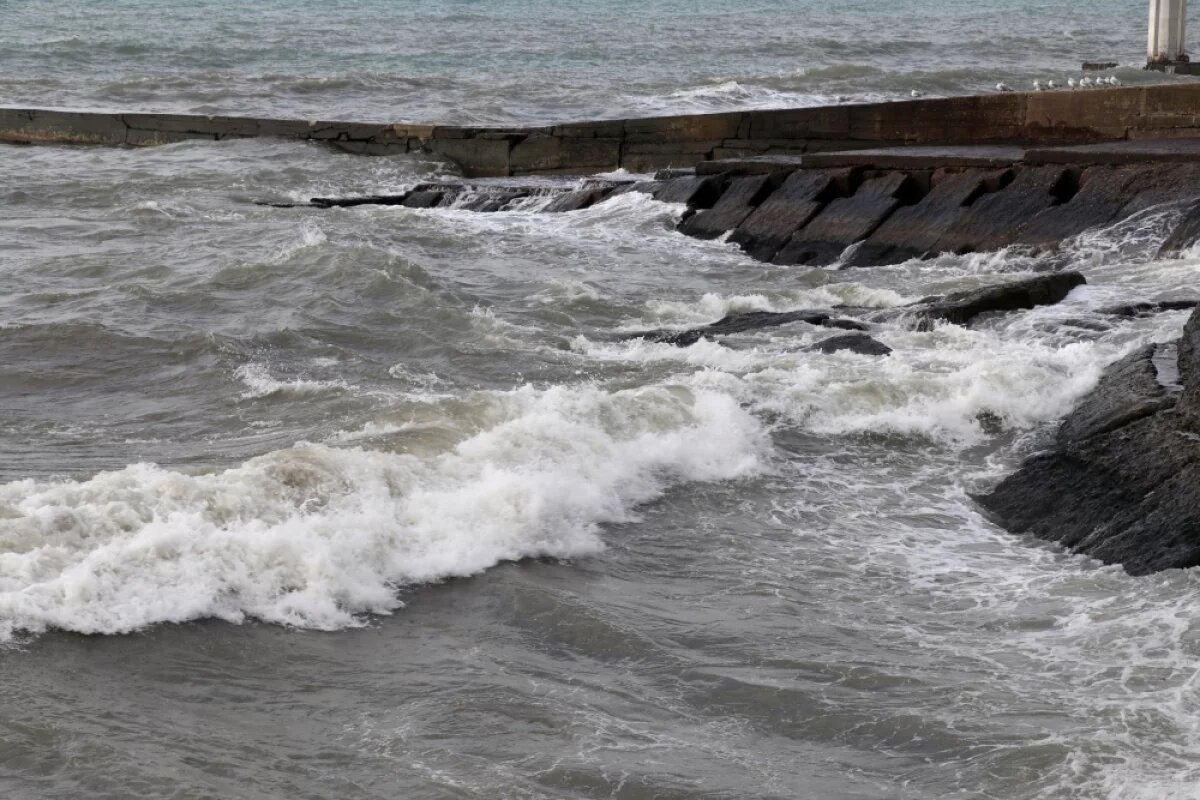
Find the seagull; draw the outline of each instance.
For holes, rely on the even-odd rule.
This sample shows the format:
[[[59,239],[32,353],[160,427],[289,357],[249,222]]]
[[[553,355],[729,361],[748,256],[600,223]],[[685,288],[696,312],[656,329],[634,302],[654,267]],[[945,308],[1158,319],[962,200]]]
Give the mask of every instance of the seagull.
[[[1077,88],[1078,84],[1076,80],[1071,76],[1067,81],[1068,87],[1073,90]]]
[[[1034,91],[1039,92],[1043,91],[1043,86],[1040,80],[1034,80],[1033,85]]]
[[[1079,82],[1080,88],[1092,88],[1094,84],[1091,78],[1087,77],[1083,77]]]
[[[1013,92],[1014,90],[1006,84],[1001,82],[996,85],[996,91],[1004,93],[1009,92]]]
[[[1054,80],[1050,79],[1047,84],[1048,88],[1052,90],[1059,88],[1059,84]]]
[[[1115,76],[1109,76],[1108,81],[1109,85],[1116,87],[1122,85],[1121,81]]]
[[[924,93],[915,89],[911,90],[911,98],[919,98],[924,96]]]

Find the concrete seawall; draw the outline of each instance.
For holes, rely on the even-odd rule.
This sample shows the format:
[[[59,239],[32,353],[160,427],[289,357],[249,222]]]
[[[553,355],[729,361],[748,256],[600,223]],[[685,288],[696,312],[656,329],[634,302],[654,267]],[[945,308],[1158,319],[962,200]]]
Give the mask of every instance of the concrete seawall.
[[[672,116],[526,127],[469,127],[144,113],[119,113],[29,109],[0,109],[0,141],[14,143],[150,146],[188,140],[275,137],[323,142],[349,152],[380,156],[419,152],[457,162],[467,177],[592,173],[621,167],[639,172],[718,159],[765,155],[794,155],[913,144],[1073,144],[1147,138],[1200,138],[1200,83],[913,100],[902,102]]]

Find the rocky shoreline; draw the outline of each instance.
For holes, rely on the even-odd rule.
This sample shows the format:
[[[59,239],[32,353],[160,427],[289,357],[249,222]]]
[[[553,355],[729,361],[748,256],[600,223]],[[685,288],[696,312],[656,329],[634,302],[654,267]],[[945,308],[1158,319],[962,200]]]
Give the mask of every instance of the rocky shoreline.
[[[1012,156],[959,147],[944,167],[928,163],[929,153],[848,153],[806,166],[794,159],[755,159],[705,163],[698,172],[673,170],[646,180],[591,179],[570,187],[459,182],[423,184],[400,196],[312,199],[312,207],[333,208],[373,203],[411,207],[451,207],[485,213],[528,207],[533,198],[545,214],[582,210],[631,191],[687,207],[677,228],[685,235],[705,239],[725,237],[755,259],[781,265],[862,268],[930,257],[943,252],[968,253],[1015,247],[1044,254],[1085,231],[1113,224],[1151,208],[1175,208],[1177,220],[1159,255],[1173,256],[1200,241],[1200,164],[1148,162],[1044,164],[999,163]],[[1200,311],[1195,311],[1179,343],[1144,346],[1111,366],[1096,389],[1063,421],[1050,448],[1029,458],[1017,472],[975,499],[991,518],[1013,533],[1030,534],[1124,568],[1135,575],[1200,565]],[[969,325],[981,315],[1012,312],[1060,302],[1086,279],[1078,272],[1056,271],[887,309],[834,308],[733,314],[713,323],[688,329],[646,331],[627,336],[684,347],[738,333],[795,324],[831,329],[832,335],[808,347],[810,351],[886,357],[892,350],[870,334],[884,322],[924,330],[939,324]],[[1176,299],[1115,305],[1100,312],[1121,318],[1196,307],[1196,299]]]

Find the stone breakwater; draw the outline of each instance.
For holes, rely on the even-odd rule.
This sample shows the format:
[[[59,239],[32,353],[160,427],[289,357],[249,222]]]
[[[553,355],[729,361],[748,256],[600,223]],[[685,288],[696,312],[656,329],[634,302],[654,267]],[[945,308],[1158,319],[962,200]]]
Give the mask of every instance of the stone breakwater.
[[[877,149],[807,156],[736,159],[701,163],[695,172],[667,172],[651,180],[594,180],[556,189],[513,181],[429,183],[394,197],[314,198],[310,205],[325,209],[369,203],[496,212],[538,204],[543,213],[574,212],[633,190],[688,207],[678,227],[683,234],[709,239],[725,236],[755,258],[776,263],[865,268],[950,252],[986,251],[1015,246],[1046,253],[1082,231],[1114,224],[1148,209],[1175,206],[1174,225],[1159,253],[1165,257],[1196,245],[1200,233],[1200,144],[1180,140],[1168,142],[1126,142],[1055,148],[974,147]],[[991,492],[976,498],[982,507],[1007,529],[1051,540],[1139,574],[1200,564],[1200,312],[1194,312],[1180,343],[1145,347],[1112,366],[1096,390],[1064,421],[1049,451],[1036,455]],[[823,340],[811,349],[886,358],[892,351],[870,335],[885,323],[925,330],[939,324],[970,325],[982,315],[1014,312],[1060,302],[1086,279],[1077,272],[1051,271],[1043,275],[921,301],[894,309],[836,308],[732,314],[710,324],[683,330],[649,330],[630,337],[683,347],[751,330],[797,324],[848,331]],[[1197,299],[1175,298],[1152,303],[1118,305],[1101,311],[1118,318],[1195,307]]]
[[[144,113],[118,113],[31,109],[0,109],[0,142],[148,146],[183,141],[270,136],[323,142],[350,152],[374,155],[424,153],[457,163],[467,177],[543,174],[586,174],[621,168],[637,173],[731,158],[767,155],[790,156],[899,145],[1049,144],[1056,145],[1176,137],[1200,137],[1200,85],[1184,84],[927,99],[899,102],[581,122],[540,126],[474,127]]]
[[[688,206],[678,230],[694,238],[715,239],[725,236],[753,258],[780,265],[868,267],[947,253],[987,252],[1015,246],[1038,252],[1053,251],[1063,240],[1164,204],[1186,204],[1200,194],[1200,141],[1171,140],[1060,147],[1024,148],[1007,146],[911,147],[834,152],[795,157],[773,156],[703,162],[694,170],[661,172],[654,180],[591,179],[569,188],[554,189],[516,181],[495,183],[447,182],[422,184],[401,195],[311,199],[311,205],[324,208],[370,204],[457,208],[488,213],[528,205],[529,197],[548,195],[540,210],[549,213],[579,210],[631,191]],[[1165,250],[1183,250],[1200,236],[1200,212],[1189,208]]]

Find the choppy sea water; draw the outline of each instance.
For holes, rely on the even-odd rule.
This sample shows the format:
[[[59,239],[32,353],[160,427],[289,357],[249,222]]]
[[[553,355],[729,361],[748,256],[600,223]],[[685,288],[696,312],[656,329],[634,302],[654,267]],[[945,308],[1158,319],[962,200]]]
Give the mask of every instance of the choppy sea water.
[[[1097,0],[1083,4],[1008,0],[945,3],[932,0],[728,2],[713,0],[593,0],[566,3],[549,0],[450,0],[434,3],[411,0],[332,0],[320,3],[208,0],[169,5],[149,0],[100,0],[71,4],[39,0],[0,1],[0,105],[87,107],[443,123],[525,123],[755,107],[775,107],[898,98],[916,89],[932,96],[991,90],[1001,79],[1017,87],[1077,73],[1082,61],[1118,61],[1124,81],[1163,80],[1144,73],[1147,14],[1145,1]]]
[[[1036,450],[1109,362],[1142,343],[1176,338],[1187,313],[1114,321],[1095,312],[1111,302],[1193,294],[1200,253],[1162,262],[1153,256],[1174,211],[1162,208],[1067,244],[1067,260],[1090,280],[1058,306],[922,333],[894,324],[875,334],[896,351],[887,359],[805,352],[829,332],[796,325],[683,348],[622,340],[623,332],[710,322],[731,311],[892,305],[1039,270],[1046,264],[1011,251],[844,272],[764,266],[724,243],[690,240],[672,230],[683,209],[633,194],[567,215],[388,208],[279,209],[253,203],[401,190],[446,168],[410,158],[362,159],[298,143],[239,141],[129,150],[0,147],[0,676],[0,793],[11,798],[713,798],[1194,800],[1200,772],[1200,578],[1186,571],[1139,578],[995,528],[969,500]],[[4,81],[56,104],[216,109],[396,116],[378,85],[352,83],[312,94],[246,90],[262,75],[385,74],[383,55],[420,41],[425,60],[400,54],[446,82],[406,94],[414,118],[519,119],[689,107],[707,80],[757,87],[784,50],[746,44],[787,39],[775,20],[787,3],[735,13],[702,3],[612,4],[569,11],[538,3],[440,4],[432,24],[416,4],[322,4],[323,11],[199,4],[167,14],[154,4],[100,3],[67,8],[5,3]],[[970,19],[953,8],[940,19],[846,3],[842,25],[893,37],[904,19],[912,48],[862,40],[864,92],[900,92],[887,74],[915,61],[948,91],[967,90],[995,69],[976,44],[967,56],[931,49]],[[495,85],[495,112],[483,98],[486,46],[458,63],[436,37],[451,31],[523,43],[508,58],[543,59],[536,81]],[[1140,37],[1104,20],[1139,16],[1110,3],[1069,24],[1076,50],[1136,51]],[[979,43],[1004,19],[1033,72],[1051,39],[1016,2],[977,13]],[[830,44],[823,75],[778,88],[798,103],[845,92]],[[666,33],[690,21],[734,31],[705,58]],[[140,98],[109,93],[158,71],[162,81]],[[210,29],[244,37],[241,51],[205,48]],[[83,41],[72,63],[53,42],[64,30]],[[607,77],[585,85],[581,63],[599,64]],[[676,45],[651,60],[634,42]],[[165,50],[197,59],[166,70]]]

